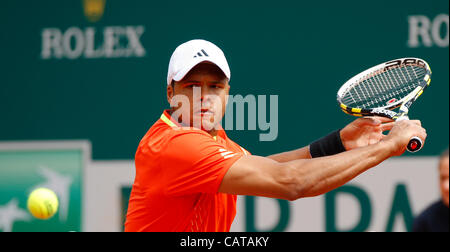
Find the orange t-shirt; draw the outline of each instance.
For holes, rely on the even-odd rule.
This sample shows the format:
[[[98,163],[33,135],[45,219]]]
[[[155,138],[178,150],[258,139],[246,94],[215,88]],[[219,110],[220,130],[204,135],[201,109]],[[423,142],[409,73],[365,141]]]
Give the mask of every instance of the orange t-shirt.
[[[135,155],[136,177],[132,188],[125,225],[125,232],[144,231],[155,231],[162,232],[171,231],[182,232],[186,231],[201,232],[224,232],[229,230],[236,214],[236,195],[218,193],[218,189],[226,172],[239,158],[250,153],[226,137],[225,130],[220,129],[214,138],[206,132],[198,129],[182,127],[165,111],[160,118],[150,129],[141,141]]]

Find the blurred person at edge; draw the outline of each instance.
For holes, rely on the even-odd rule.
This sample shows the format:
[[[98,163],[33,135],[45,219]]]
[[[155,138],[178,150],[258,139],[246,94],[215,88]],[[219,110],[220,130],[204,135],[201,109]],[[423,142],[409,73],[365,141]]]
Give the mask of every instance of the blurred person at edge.
[[[432,204],[421,213],[414,221],[413,228],[413,232],[449,232],[449,150],[448,148],[440,155],[439,166],[440,182],[441,198],[440,200]]]

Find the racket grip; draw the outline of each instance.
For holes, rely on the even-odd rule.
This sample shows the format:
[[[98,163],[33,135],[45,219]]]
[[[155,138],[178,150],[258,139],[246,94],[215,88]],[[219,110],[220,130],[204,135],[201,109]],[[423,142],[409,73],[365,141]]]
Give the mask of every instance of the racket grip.
[[[423,143],[421,139],[419,137],[415,136],[416,137],[411,138],[407,146],[407,150],[412,153],[414,153],[422,149]]]
[[[423,143],[423,142],[419,137],[415,136],[416,137],[411,138],[407,146],[407,150],[412,153],[418,152],[418,151],[422,149]],[[400,117],[395,121],[408,120],[409,120],[409,117],[406,115],[404,115]]]

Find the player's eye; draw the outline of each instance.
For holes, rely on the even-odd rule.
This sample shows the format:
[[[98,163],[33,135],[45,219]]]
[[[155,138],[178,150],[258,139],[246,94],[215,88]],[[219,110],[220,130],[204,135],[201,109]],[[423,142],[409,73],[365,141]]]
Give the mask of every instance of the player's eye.
[[[196,83],[187,83],[183,85],[183,88],[187,88],[200,87],[200,84]]]
[[[210,87],[214,89],[219,89],[224,87],[224,85],[222,84],[211,84]]]

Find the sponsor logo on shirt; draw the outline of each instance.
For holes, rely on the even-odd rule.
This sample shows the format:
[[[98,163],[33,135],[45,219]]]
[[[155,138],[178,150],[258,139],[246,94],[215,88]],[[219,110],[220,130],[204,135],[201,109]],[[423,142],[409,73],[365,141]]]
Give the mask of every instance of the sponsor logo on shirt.
[[[232,157],[236,155],[236,153],[234,153],[225,149],[219,149],[220,154],[225,158],[223,159],[227,159]]]

